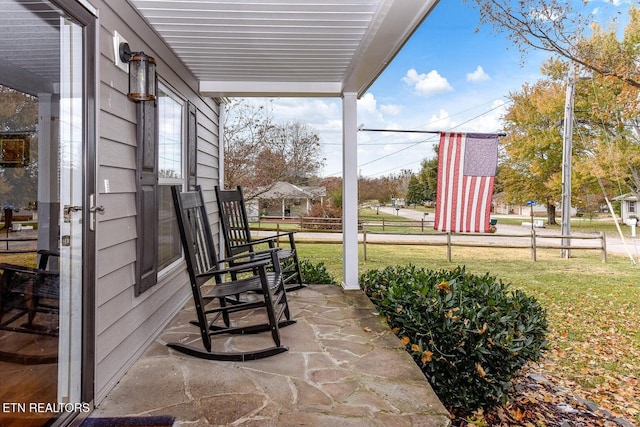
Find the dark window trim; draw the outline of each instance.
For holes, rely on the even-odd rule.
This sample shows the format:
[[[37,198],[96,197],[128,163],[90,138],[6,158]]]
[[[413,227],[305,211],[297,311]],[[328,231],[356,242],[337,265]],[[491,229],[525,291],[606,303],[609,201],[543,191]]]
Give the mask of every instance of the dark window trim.
[[[158,283],[158,274],[161,269],[158,263],[158,247],[159,181],[158,158],[159,152],[158,105],[156,101],[139,103],[136,107],[137,115],[137,227],[136,269],[135,297],[137,297]],[[186,174],[183,181],[187,188],[193,188],[197,183],[197,107],[174,89],[166,82],[162,81],[163,85],[176,96],[183,98],[186,112],[186,119],[184,123],[186,127],[185,140],[183,140],[183,173]],[[159,77],[156,81],[157,86],[161,80]]]
[[[157,255],[158,249],[157,245],[158,187],[158,114],[157,101],[138,102],[136,106],[137,118],[137,151],[136,155],[137,165],[136,195],[137,215],[136,279],[134,292],[136,297],[157,284],[157,276],[158,268]]]

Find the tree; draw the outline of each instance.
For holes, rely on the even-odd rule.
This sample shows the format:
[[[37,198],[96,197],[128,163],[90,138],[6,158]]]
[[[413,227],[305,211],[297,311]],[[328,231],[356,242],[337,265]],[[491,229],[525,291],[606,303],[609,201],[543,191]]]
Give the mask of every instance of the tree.
[[[505,199],[508,203],[521,204],[527,200],[538,200],[546,205],[549,224],[555,224],[555,205],[561,198],[562,140],[561,129],[557,125],[562,122],[564,110],[564,93],[562,83],[550,80],[542,80],[533,85],[525,85],[521,92],[510,94],[512,104],[505,117],[505,130],[507,134],[501,141],[501,166],[498,178],[505,191]]]
[[[606,28],[593,20],[593,15],[580,13],[572,9],[570,1],[550,0],[534,0],[527,2],[513,2],[509,0],[465,0],[480,11],[480,24],[490,24],[495,31],[506,34],[523,53],[530,49],[540,49],[551,53],[556,57],[547,64],[546,74],[558,81],[576,76],[589,79],[585,82],[579,79],[576,88],[576,130],[573,138],[582,144],[581,162],[576,163],[576,176],[599,178],[598,186],[608,192],[607,186],[615,184],[619,187],[618,192],[625,190],[638,195],[640,191],[640,73],[640,10],[633,4],[629,9],[629,21],[620,38],[616,20],[610,22]],[[501,176],[505,179],[518,171],[506,169]],[[569,75],[569,62],[576,72]]]
[[[438,156],[439,146],[437,143],[434,147],[435,158],[422,160],[421,169],[418,175],[419,180],[422,184],[424,193],[423,196],[425,201],[435,202],[436,198],[437,188],[438,162]]]
[[[424,187],[415,175],[412,175],[409,180],[406,198],[406,202],[409,204],[423,204],[425,200],[424,195]]]
[[[298,122],[276,123],[273,118],[270,106],[252,104],[244,100],[233,100],[227,107],[227,114],[224,126],[224,146],[225,188],[233,188],[239,185],[243,186],[248,199],[254,198],[262,192],[267,191],[278,181],[286,181],[293,184],[304,185],[315,176],[324,163],[321,153],[320,138],[309,125]]]
[[[23,208],[29,206],[33,207],[37,197],[38,165],[38,143],[35,135],[38,118],[38,100],[34,96],[0,85],[0,133],[24,133],[28,140],[29,158],[28,164],[12,167],[0,166],[0,208],[6,205],[11,205],[16,209]]]
[[[438,157],[431,159],[424,159],[421,164],[421,169],[417,175],[413,175],[409,181],[407,193],[407,203],[412,204],[422,204],[435,201],[437,188],[437,179]],[[436,147],[436,154],[437,152],[437,145]]]
[[[38,104],[37,97],[32,96],[5,86],[0,85],[0,99],[3,99],[0,103],[0,132],[10,132],[35,131],[37,122],[38,112]]]
[[[589,144],[588,148],[592,165],[591,174],[595,174],[607,183],[604,177],[609,177],[617,192],[632,192],[636,197],[640,195],[640,88],[623,79],[618,79],[609,75],[592,73],[586,87],[581,91],[588,98],[587,107],[591,114],[588,128]],[[640,75],[640,10],[631,7],[629,21],[621,41],[618,41],[616,33],[612,30],[606,30],[594,24],[592,37],[580,41],[579,49],[589,52],[594,56],[629,69],[631,74],[636,76]]]
[[[568,60],[580,67],[596,74],[619,80],[632,87],[640,90],[640,65],[636,60],[640,52],[638,28],[639,22],[638,9],[632,5],[630,9],[630,23],[623,39],[619,41],[615,38],[615,22],[611,23],[609,31],[605,32],[596,24],[592,23],[593,15],[580,13],[573,9],[571,1],[549,0],[512,1],[508,0],[463,0],[480,11],[480,24],[489,24],[497,33],[503,33],[524,53],[530,49],[543,50]],[[596,46],[601,47],[601,41],[594,37],[590,38],[585,37],[584,33],[591,25],[595,35],[603,35],[612,48],[605,52],[591,47]]]
[[[358,193],[360,201],[369,201],[376,200],[381,203],[388,203],[394,198],[404,198],[407,192],[410,179],[413,174],[411,170],[402,169],[400,173],[396,174],[392,174],[378,178],[369,178],[361,177],[358,181]]]

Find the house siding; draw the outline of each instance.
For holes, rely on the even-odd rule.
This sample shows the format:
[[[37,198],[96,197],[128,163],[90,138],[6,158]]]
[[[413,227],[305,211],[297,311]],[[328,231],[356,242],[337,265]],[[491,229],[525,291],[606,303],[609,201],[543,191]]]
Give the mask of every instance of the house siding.
[[[128,41],[132,49],[144,51],[157,59],[157,76],[197,107],[197,183],[203,186],[203,193],[209,209],[213,230],[217,230],[217,212],[213,190],[218,181],[218,121],[220,106],[212,99],[200,97],[196,92],[197,82],[156,34],[146,24],[126,0],[92,1],[99,13],[98,56],[98,105],[97,182],[98,202],[106,211],[99,216],[96,232],[95,377],[94,403],[98,405],[129,368],[183,305],[190,295],[187,275],[183,263],[161,274],[157,285],[137,297],[134,295],[136,244],[136,105],[127,98],[128,75],[114,65],[113,32],[117,31]]]

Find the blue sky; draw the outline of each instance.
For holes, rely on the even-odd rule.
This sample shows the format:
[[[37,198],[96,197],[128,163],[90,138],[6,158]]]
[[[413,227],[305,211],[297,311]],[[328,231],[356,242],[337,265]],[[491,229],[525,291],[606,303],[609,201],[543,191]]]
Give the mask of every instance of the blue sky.
[[[540,78],[539,67],[549,54],[533,50],[522,58],[517,48],[509,43],[503,35],[497,35],[488,27],[483,27],[477,32],[479,13],[459,0],[442,0],[393,61],[358,103],[358,122],[369,128],[428,130],[436,131],[449,130],[480,132],[493,132],[502,130],[501,117],[505,111],[509,93],[517,91],[527,82],[532,83]],[[376,177],[397,173],[402,169],[419,171],[421,160],[434,157],[433,146],[438,136],[429,134],[415,134],[360,132],[358,140],[358,169],[361,176]],[[279,99],[274,102],[274,119],[283,121],[296,120],[309,124],[320,135],[323,155],[326,159],[325,166],[321,172],[321,176],[340,176],[342,167],[341,99]],[[601,17],[604,12],[623,8],[625,13],[632,0],[593,0],[581,6],[584,11]]]

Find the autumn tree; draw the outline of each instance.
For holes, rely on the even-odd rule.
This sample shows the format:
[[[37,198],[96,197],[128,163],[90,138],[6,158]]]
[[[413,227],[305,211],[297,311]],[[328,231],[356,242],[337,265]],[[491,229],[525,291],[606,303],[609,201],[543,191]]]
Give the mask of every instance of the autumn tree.
[[[296,122],[279,123],[274,120],[270,105],[256,105],[244,100],[233,100],[227,107],[227,113],[224,125],[224,159],[225,175],[224,184],[226,188],[233,188],[239,185],[244,187],[247,198],[253,198],[261,192],[268,191],[277,181],[285,181],[299,185],[306,185],[309,179],[315,176],[324,163],[321,153],[320,139],[316,132],[307,124]]]
[[[574,72],[570,76],[565,71],[565,79],[577,76],[590,79],[591,87],[582,86],[586,93],[577,88],[577,96],[590,97],[591,101],[584,111],[588,117],[578,117],[582,124],[574,136],[586,142],[585,152],[590,154],[589,166],[592,174],[596,174],[600,181],[601,189],[609,181],[616,181],[619,187],[631,192],[638,196],[640,192],[640,128],[638,120],[640,112],[640,11],[634,4],[630,6],[628,23],[620,38],[617,18],[605,24],[594,21],[593,15],[573,9],[575,2],[555,0],[534,0],[526,2],[513,2],[509,0],[464,0],[480,11],[480,24],[490,24],[496,32],[505,34],[524,54],[531,49],[546,51],[568,64],[572,64]]]
[[[489,24],[495,32],[503,34],[518,47],[524,56],[531,49],[542,50],[565,59],[584,69],[596,74],[613,78],[640,90],[640,76],[638,72],[640,65],[636,60],[640,52],[640,46],[638,36],[638,9],[632,5],[630,9],[630,23],[622,41],[615,38],[616,23],[612,22],[608,31],[602,32],[602,28],[593,21],[593,15],[574,9],[575,2],[567,0],[533,0],[527,1],[495,0],[464,0],[480,12],[480,24]],[[600,41],[594,38],[585,37],[585,33],[591,26],[595,34],[604,35],[615,49],[599,50],[593,46],[602,47]]]
[[[516,204],[521,204],[528,200],[537,200],[547,206],[548,223],[555,224],[555,205],[561,198],[562,138],[558,123],[562,123],[564,102],[564,85],[560,82],[549,80],[542,80],[533,85],[525,85],[521,91],[510,95],[512,103],[504,119],[506,135],[501,141],[501,166],[498,178],[505,191],[505,202]]]
[[[37,122],[38,112],[38,103],[36,97],[24,93],[5,86],[0,85],[0,98],[3,102],[0,102],[0,132],[12,132],[35,131]]]
[[[580,90],[581,96],[587,99],[585,109],[590,113],[584,126],[590,157],[590,170],[582,172],[595,175],[614,187],[612,191],[619,193],[632,192],[636,197],[640,196],[640,88],[628,82],[628,80],[605,74],[591,73]],[[625,29],[622,40],[618,40],[615,28],[605,29],[600,26],[592,25],[593,35],[581,41],[579,49],[589,52],[605,61],[614,62],[620,67],[624,67],[637,77],[640,73],[640,10],[632,7],[630,11],[629,23]],[[580,110],[576,109],[576,116],[580,119]]]

